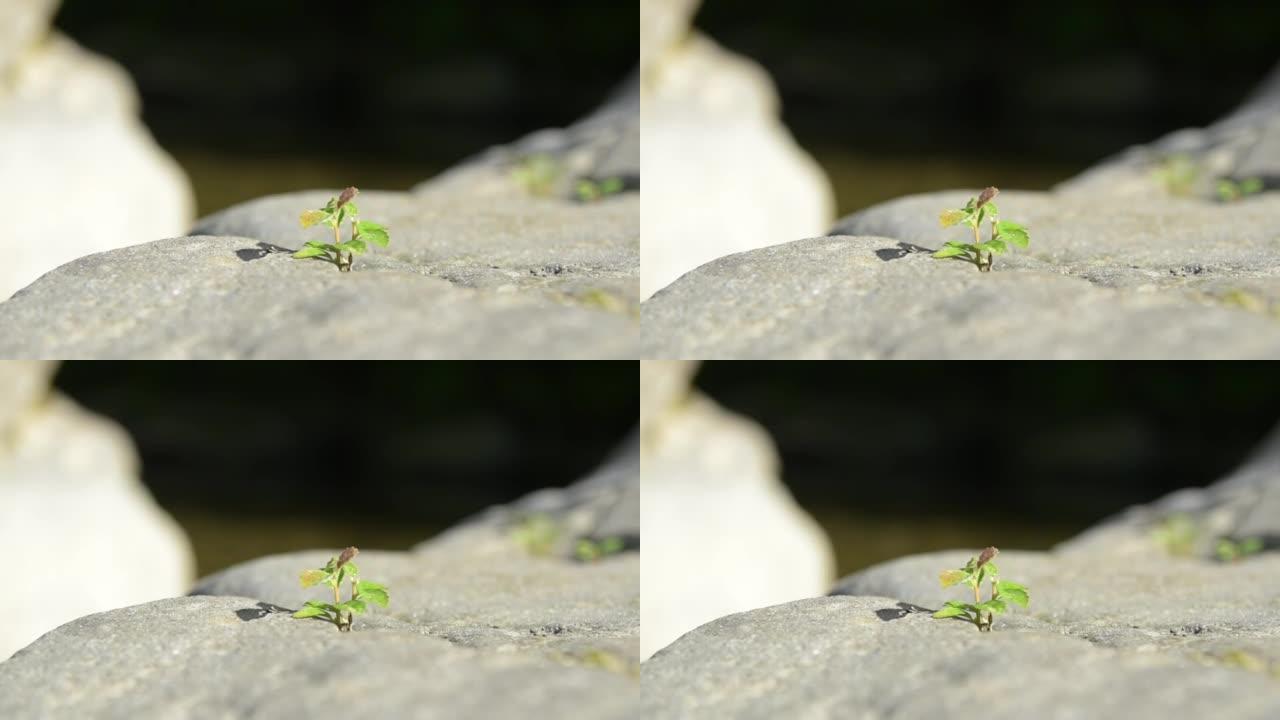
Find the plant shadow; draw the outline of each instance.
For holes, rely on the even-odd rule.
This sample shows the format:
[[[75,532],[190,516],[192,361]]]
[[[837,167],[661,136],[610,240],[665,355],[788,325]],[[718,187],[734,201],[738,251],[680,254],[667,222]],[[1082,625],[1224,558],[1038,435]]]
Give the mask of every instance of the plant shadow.
[[[292,614],[294,611],[266,602],[258,602],[256,608],[246,608],[235,611],[235,613],[240,620],[246,622],[260,619],[269,614],[280,613],[285,613]]]
[[[249,248],[238,250],[234,253],[241,261],[248,262],[260,259],[270,254],[281,253],[286,253],[293,254],[291,250],[265,242],[259,241],[256,248]]]
[[[905,602],[898,602],[896,608],[883,608],[874,612],[881,621],[887,622],[899,619],[909,614],[922,613],[926,613],[931,615],[935,611]]]
[[[874,251],[877,257],[881,260],[886,262],[899,259],[910,254],[923,253],[930,253],[934,252],[924,247],[901,241],[899,241],[896,248],[887,248]]]

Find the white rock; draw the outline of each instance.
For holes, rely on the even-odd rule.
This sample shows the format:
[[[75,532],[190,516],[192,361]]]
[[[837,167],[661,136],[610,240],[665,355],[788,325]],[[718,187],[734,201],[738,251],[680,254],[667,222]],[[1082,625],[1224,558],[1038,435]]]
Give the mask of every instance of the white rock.
[[[158,147],[138,118],[138,98],[129,76],[113,62],[86,51],[56,32],[26,52],[10,71],[13,83],[0,87],[0,198],[4,199],[9,227],[26,229],[20,233],[6,233],[0,243],[0,298],[6,298],[51,269],[87,254],[184,234],[194,217],[194,200],[190,184],[176,162]]]
[[[641,161],[645,177],[645,198],[641,212],[641,297],[646,298],[691,269],[722,256],[774,244],[781,239],[824,235],[834,219],[834,196],[829,182],[815,161],[798,146],[781,121],[778,96],[768,74],[756,63],[727,51],[696,32],[667,52],[643,78],[641,94]]]
[[[44,35],[58,4],[58,0],[4,0],[0,5],[0,73],[7,72],[21,57],[30,48]]]
[[[701,0],[640,0],[640,66],[642,75],[647,73],[654,64],[686,35]]]
[[[641,460],[641,498],[644,551],[641,555],[641,657],[645,659],[689,630],[724,615],[826,593],[834,580],[834,558],[830,543],[818,525],[798,507],[780,479],[776,450],[766,432],[756,423],[726,411],[705,396],[687,392],[675,395],[665,387],[662,392],[672,403],[651,420],[643,437]],[[658,371],[642,375],[642,397],[658,395],[643,385],[646,379],[671,380]]]
[[[49,385],[57,364],[53,362],[41,361],[0,361],[0,448],[12,445],[16,431],[16,422],[33,406],[42,400],[47,394]]]
[[[0,626],[0,659],[6,658],[52,628],[87,614],[186,593],[194,577],[194,563],[189,543],[180,528],[154,502],[139,481],[136,452],[127,434],[115,423],[85,411],[69,399],[45,389],[17,420],[0,449],[0,538],[6,575],[14,586],[5,605],[5,621]]]

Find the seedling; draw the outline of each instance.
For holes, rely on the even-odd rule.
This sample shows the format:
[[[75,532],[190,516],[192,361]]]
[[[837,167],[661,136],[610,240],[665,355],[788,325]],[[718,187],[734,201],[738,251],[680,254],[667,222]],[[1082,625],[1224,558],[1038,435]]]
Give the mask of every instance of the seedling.
[[[987,547],[976,558],[971,558],[962,569],[944,571],[939,575],[943,588],[958,584],[965,584],[973,589],[974,603],[949,601],[932,616],[938,618],[960,617],[974,624],[980,632],[991,630],[995,614],[1005,612],[1008,608],[1007,602],[1011,602],[1025,608],[1029,603],[1029,591],[1025,586],[1011,581],[999,580],[998,570],[993,560],[999,552],[996,547]],[[990,580],[990,598],[984,602],[981,597],[981,587],[984,580]]]
[[[300,223],[304,229],[321,223],[333,229],[334,239],[332,243],[310,241],[292,256],[298,258],[320,257],[335,264],[340,271],[350,271],[354,255],[366,253],[369,241],[385,249],[389,243],[389,233],[385,227],[377,223],[359,220],[357,207],[353,200],[359,191],[354,187],[347,187],[338,197],[332,198],[322,209],[305,211],[300,216]],[[350,238],[344,242],[341,236],[342,225],[345,220],[350,220]]]
[[[996,187],[987,187],[976,198],[971,198],[963,208],[943,211],[940,215],[940,222],[943,228],[963,223],[972,229],[974,239],[972,243],[949,241],[932,256],[936,258],[958,257],[974,264],[981,271],[991,271],[994,255],[1008,251],[1008,242],[1025,249],[1029,243],[1029,233],[1025,227],[1012,221],[1003,221],[999,219],[997,206],[991,201],[1000,193]],[[990,222],[990,238],[984,242],[981,237],[981,227],[984,220]]]
[[[1227,178],[1222,178],[1217,181],[1215,187],[1217,195],[1222,202],[1235,202],[1248,195],[1257,194],[1263,190],[1263,183],[1261,179],[1254,177],[1237,181]]]
[[[1175,154],[1163,158],[1153,172],[1155,179],[1162,184],[1168,193],[1175,196],[1184,197],[1191,195],[1196,185],[1200,172],[1195,163],[1189,155],[1183,154]]]
[[[1238,540],[1227,538],[1221,538],[1216,542],[1215,553],[1222,562],[1237,562],[1244,557],[1259,553],[1263,548],[1263,541],[1255,536]]]
[[[578,540],[575,546],[575,555],[581,562],[594,562],[603,557],[619,553],[624,549],[624,541],[618,537],[608,537],[597,540],[582,538]]]
[[[330,559],[323,568],[303,571],[300,575],[301,584],[305,588],[320,584],[328,585],[333,591],[334,603],[307,601],[302,609],[294,613],[295,618],[321,617],[337,626],[339,631],[350,631],[355,614],[364,614],[369,601],[385,608],[389,602],[388,592],[384,585],[359,579],[357,566],[351,561],[360,551],[355,547],[347,547],[339,556]],[[350,581],[350,598],[345,601],[340,600],[343,581]]]
[[[516,164],[512,171],[512,178],[528,192],[533,195],[543,197],[551,195],[562,173],[561,164],[552,156],[545,154],[536,154],[522,157]]]
[[[610,177],[598,181],[585,178],[577,181],[576,190],[579,200],[583,202],[594,202],[606,196],[620,193],[624,188],[624,183],[621,177]]]
[[[560,537],[561,531],[559,525],[548,515],[539,513],[523,516],[511,529],[512,539],[530,554],[537,556],[546,556],[551,554]]]
[[[1192,517],[1185,513],[1175,513],[1162,519],[1151,531],[1154,540],[1165,548],[1170,555],[1185,557],[1192,556],[1200,531]]]

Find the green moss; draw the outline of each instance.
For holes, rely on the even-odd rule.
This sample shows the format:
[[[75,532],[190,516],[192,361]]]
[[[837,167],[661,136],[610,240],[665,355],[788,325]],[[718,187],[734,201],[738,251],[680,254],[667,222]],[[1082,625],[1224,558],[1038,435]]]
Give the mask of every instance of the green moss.
[[[558,524],[549,516],[545,514],[533,514],[522,517],[511,529],[511,536],[514,541],[532,555],[537,556],[547,556],[553,552],[555,545],[561,534],[561,530]]]

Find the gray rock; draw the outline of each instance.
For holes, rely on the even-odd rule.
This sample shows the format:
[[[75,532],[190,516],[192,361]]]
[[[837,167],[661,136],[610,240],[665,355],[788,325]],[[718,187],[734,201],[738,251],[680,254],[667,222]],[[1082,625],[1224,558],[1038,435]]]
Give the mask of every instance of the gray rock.
[[[548,191],[551,196],[567,200],[574,199],[576,182],[583,179],[600,180],[618,177],[629,191],[638,190],[640,177],[640,83],[638,72],[632,74],[598,110],[567,128],[539,130],[507,145],[494,147],[454,168],[415,187],[412,191],[423,196],[509,198],[529,195],[529,191],[514,181],[514,171],[526,159],[539,156],[550,160],[556,176]]]
[[[614,305],[604,310],[595,294],[572,298],[573,289],[521,292],[514,278],[511,288],[469,287],[435,276],[413,255],[411,233],[405,233],[403,254],[377,253],[360,257],[352,273],[339,273],[330,263],[294,260],[278,242],[236,237],[189,237],[158,241],[82,258],[56,269],[0,305],[0,357],[83,358],[392,358],[603,358],[636,356],[636,320]],[[529,273],[511,268],[512,277]]]
[[[1098,554],[1166,557],[1171,549],[1201,558],[1213,557],[1217,540],[1227,538],[1237,540],[1251,538],[1261,540],[1271,550],[1280,545],[1280,427],[1266,438],[1248,460],[1227,477],[1206,488],[1188,488],[1177,491],[1146,505],[1129,508],[1054,549],[1065,554],[1080,555]],[[1174,542],[1183,547],[1170,548]]]
[[[632,433],[599,468],[585,478],[564,488],[544,488],[504,505],[494,506],[414,548],[423,551],[444,551],[451,547],[471,554],[481,549],[500,555],[527,554],[529,548],[520,546],[515,537],[521,525],[533,518],[546,523],[546,530],[552,534],[542,552],[561,558],[573,558],[576,541],[580,539],[601,540],[617,537],[630,549],[638,549],[640,537],[640,443],[638,434]]]
[[[496,652],[516,652],[553,657],[570,664],[593,665],[605,658],[624,675],[638,665],[639,609],[639,565],[636,553],[624,553],[586,564],[555,558],[531,557],[526,553],[465,552],[453,545],[413,552],[362,551],[357,561],[363,578],[388,585],[392,599],[389,608],[375,613],[413,626],[421,632],[464,646]],[[228,569],[199,581],[192,594],[242,596],[294,609],[319,596],[315,588],[303,589],[298,582],[299,571],[324,565],[335,551],[309,551],[264,557]]]
[[[1213,198],[1215,181],[1220,178],[1242,179],[1259,178],[1271,189],[1280,188],[1280,66],[1279,64],[1244,103],[1225,117],[1203,129],[1188,128],[1171,133],[1147,145],[1133,147],[1058,185],[1055,190],[1068,195],[1095,197],[1102,195],[1144,198],[1167,196],[1171,188],[1160,177],[1161,168],[1172,159],[1184,163],[1183,175],[1186,186],[1181,192],[1204,198]]]
[[[1263,674],[1178,656],[1138,650],[1101,648],[1085,640],[1064,636],[1051,625],[1021,616],[998,622],[996,632],[980,633],[964,622],[934,620],[920,608],[892,597],[830,597],[799,601],[725,617],[690,632],[642,664],[642,689],[645,718],[946,718],[976,715],[985,718],[1207,717],[1266,718],[1280,713],[1280,686]]]
[[[697,269],[641,305],[645,357],[688,358],[861,358],[970,357],[989,358],[1272,357],[1280,353],[1280,283],[1275,280],[1280,263],[1280,195],[1267,193],[1228,206],[1172,199],[1132,202],[1011,192],[1000,195],[1001,216],[1028,224],[1032,234],[1032,248],[998,257],[993,273],[979,273],[969,263],[931,259],[930,253],[948,239],[962,239],[964,229],[938,227],[938,212],[962,205],[974,192],[947,192],[904,197],[842,219],[830,237],[798,241],[722,258]]]
[[[281,608],[246,597],[193,597],[164,600],[84,617],[56,629],[0,665],[0,716],[14,718],[145,718],[149,717],[248,718],[316,717],[369,718],[491,718],[526,713],[549,717],[635,718],[639,689],[634,679],[601,670],[575,667],[528,655],[477,652],[432,637],[413,624],[378,615],[359,620],[351,633],[341,633],[323,621],[293,619]]]

